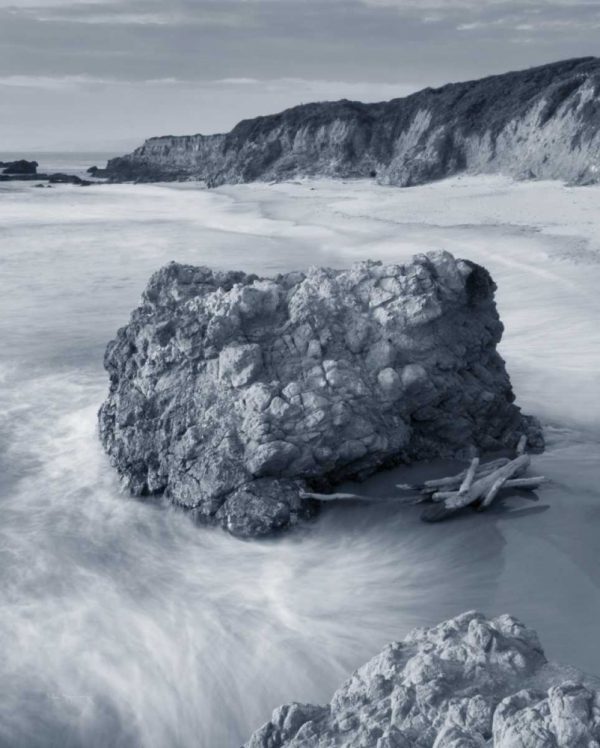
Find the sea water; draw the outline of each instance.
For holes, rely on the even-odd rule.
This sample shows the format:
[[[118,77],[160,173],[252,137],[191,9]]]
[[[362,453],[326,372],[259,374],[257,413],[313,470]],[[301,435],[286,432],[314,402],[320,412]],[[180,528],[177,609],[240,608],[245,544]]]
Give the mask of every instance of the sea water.
[[[226,748],[240,745],[280,703],[294,700],[325,703],[345,677],[392,639],[402,638],[412,627],[430,624],[475,607],[491,615],[509,612],[538,629],[549,656],[600,674],[600,651],[596,645],[600,605],[599,581],[600,303],[596,289],[600,260],[600,188],[572,189],[551,183],[519,184],[498,178],[458,179],[409,190],[382,188],[367,182],[309,182],[229,187],[207,192],[196,185],[106,185],[37,189],[30,183],[0,183],[0,745],[12,748],[41,746]],[[507,330],[501,347],[521,405],[544,420],[549,450],[534,460],[533,470],[553,480],[537,493],[502,498],[490,511],[431,526],[420,523],[418,508],[351,504],[328,507],[318,519],[278,539],[243,543],[220,530],[196,526],[185,512],[125,495],[98,442],[95,416],[108,388],[102,361],[105,344],[127,320],[151,273],[170,260],[270,274],[315,264],[341,267],[364,257],[402,262],[413,253],[441,248],[487,265],[498,283],[498,304]],[[356,489],[374,495],[395,495],[395,483],[445,471],[454,466],[439,464],[384,473]]]

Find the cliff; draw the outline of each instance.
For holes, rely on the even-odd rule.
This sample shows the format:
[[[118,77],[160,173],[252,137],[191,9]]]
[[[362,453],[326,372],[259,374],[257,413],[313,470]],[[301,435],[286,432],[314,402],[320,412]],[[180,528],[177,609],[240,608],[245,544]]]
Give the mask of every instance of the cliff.
[[[416,629],[402,642],[395,642],[357,671],[335,693],[329,705],[320,706],[292,703],[276,709],[271,720],[252,736],[245,748],[587,748],[600,744],[600,682],[573,669],[548,663],[536,634],[517,620],[506,615],[489,621],[479,613],[469,612],[428,629]]]
[[[346,101],[306,104],[273,115],[242,121],[229,134],[152,138],[130,155],[110,160],[103,175],[115,180],[198,179],[210,185],[293,178],[301,176],[354,177],[375,177],[383,184],[409,186],[461,173],[501,173],[521,178],[546,178],[578,183],[596,182],[600,173],[600,60],[590,57],[559,62],[527,70],[420,91],[408,97],[374,104]]]
[[[531,449],[543,446],[538,425],[517,409],[504,363],[495,349],[503,330],[494,302],[494,284],[485,269],[442,252],[415,257],[411,264],[387,266],[372,262],[359,263],[345,271],[317,268],[267,279],[238,272],[221,272],[173,263],[152,276],[140,306],[106,349],[105,365],[110,377],[110,393],[99,414],[101,441],[134,495],[165,494],[174,502],[242,537],[261,535],[293,525],[307,510],[298,493],[305,486],[327,487],[347,478],[360,478],[398,462],[441,456],[456,456],[473,444],[483,451],[514,447],[521,433],[528,433]]]

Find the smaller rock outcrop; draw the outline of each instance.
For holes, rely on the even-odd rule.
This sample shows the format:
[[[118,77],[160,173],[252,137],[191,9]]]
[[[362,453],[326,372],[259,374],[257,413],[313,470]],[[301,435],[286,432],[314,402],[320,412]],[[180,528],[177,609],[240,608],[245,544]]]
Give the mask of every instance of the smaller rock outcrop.
[[[28,161],[24,159],[20,159],[12,162],[0,162],[0,168],[5,175],[36,175],[37,173],[38,161]]]
[[[275,709],[270,721],[254,733],[244,748],[591,748],[600,744],[600,682],[573,669],[548,664],[536,633],[508,615],[488,620],[481,613],[469,612],[430,628],[414,630],[401,642],[394,642],[353,674],[335,693],[329,705],[320,706],[292,703]]]
[[[91,181],[83,179],[77,175],[61,173],[53,173],[48,176],[48,182],[51,184],[71,184],[81,186],[88,186],[92,184]]]
[[[73,174],[67,174],[59,172],[49,174],[45,173],[38,173],[37,169],[39,165],[37,161],[29,161],[23,159],[11,162],[0,162],[0,181],[37,181],[42,180],[48,182],[48,186],[52,184],[71,184],[81,186],[90,186],[92,182]],[[47,185],[41,184],[36,184],[35,187],[41,187]]]
[[[130,322],[108,346],[104,362],[110,376],[110,393],[99,414],[101,437],[107,452],[135,495],[165,493],[174,503],[194,510],[202,519],[218,522],[238,536],[256,536],[292,525],[309,507],[298,495],[305,486],[327,487],[348,478],[363,478],[379,469],[410,460],[459,455],[472,445],[484,451],[515,447],[521,434],[527,434],[532,450],[542,446],[539,425],[517,409],[504,363],[495,349],[503,330],[493,299],[495,285],[484,268],[442,252],[418,256],[407,266],[362,262],[347,270],[316,268],[271,278],[172,264],[155,274]]]

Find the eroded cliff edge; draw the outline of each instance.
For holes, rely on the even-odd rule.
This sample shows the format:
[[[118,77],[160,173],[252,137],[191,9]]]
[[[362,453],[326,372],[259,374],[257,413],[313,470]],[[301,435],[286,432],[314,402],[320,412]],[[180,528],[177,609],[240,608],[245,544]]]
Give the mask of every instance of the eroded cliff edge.
[[[114,180],[141,180],[198,179],[212,186],[261,180],[280,180],[303,176],[352,177],[375,177],[383,184],[409,186],[461,173],[501,173],[521,178],[546,178],[578,183],[597,182],[600,174],[600,60],[591,57],[559,62],[531,69],[423,90],[405,98],[374,104],[346,101],[316,103],[295,107],[278,114],[242,121],[229,134],[156,137],[148,140],[131,154],[110,161],[104,174]]]
[[[326,487],[348,478],[359,478],[403,461],[461,454],[472,445],[483,451],[514,447],[521,433],[528,434],[530,450],[543,446],[539,425],[516,408],[506,367],[496,348],[503,330],[494,302],[494,284],[484,267],[436,251],[402,266],[363,261],[346,270],[319,268],[268,278],[172,263],[154,275],[130,321],[107,347],[105,365],[110,377],[110,393],[99,414],[101,441],[134,495],[165,493],[173,502],[194,510],[202,519],[218,522],[235,534],[250,537],[292,525],[306,510],[297,493],[307,485]]]
[[[394,642],[351,676],[335,693],[329,705],[321,706],[293,703],[275,709],[271,720],[252,736],[244,748],[591,748],[600,744],[600,682],[573,669],[548,663],[536,634],[517,620],[506,615],[490,620],[475,612],[469,612],[431,628],[414,630],[401,642]]]

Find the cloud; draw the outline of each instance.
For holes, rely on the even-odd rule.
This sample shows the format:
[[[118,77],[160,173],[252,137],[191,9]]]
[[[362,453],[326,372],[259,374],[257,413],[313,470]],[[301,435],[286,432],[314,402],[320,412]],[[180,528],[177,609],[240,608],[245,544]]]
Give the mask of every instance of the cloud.
[[[165,26],[180,27],[190,25],[197,27],[223,27],[238,28],[242,21],[241,15],[225,11],[208,12],[197,12],[193,10],[159,9],[137,7],[127,11],[125,6],[115,9],[109,6],[99,9],[95,6],[90,6],[75,9],[71,8],[31,9],[32,17],[41,22],[95,25],[116,26]]]
[[[27,88],[42,89],[52,91],[57,91],[74,90],[90,83],[93,80],[87,76],[66,76],[58,77],[23,75],[11,75],[9,76],[0,77],[0,87],[17,88]]]
[[[138,145],[147,137],[168,133],[179,134],[222,132],[230,130],[240,120],[280,111],[292,106],[313,101],[348,99],[377,101],[405,95],[418,87],[382,82],[358,83],[354,81],[289,78],[257,79],[213,79],[201,82],[191,80],[151,79],[141,82],[77,76],[51,78],[40,76],[0,77],[0,111],[2,115],[2,146],[4,150],[25,153],[28,149],[49,150],[53,148],[95,150],[117,141],[127,142],[119,150],[124,152]],[[31,116],[32,112],[43,112],[43,116]]]
[[[38,14],[37,19],[43,21],[81,23],[89,24],[124,25],[178,25],[186,22],[186,16],[181,14],[170,12],[114,13],[107,10],[101,13],[98,13],[81,16],[55,14],[51,15]]]
[[[129,2],[126,0],[99,0],[82,0],[0,0],[0,9],[9,9],[15,12],[34,9],[57,8],[76,8],[80,6],[91,6],[101,4],[116,4]]]
[[[381,100],[401,96],[413,90],[599,52],[600,0],[338,0],[0,0],[0,113],[4,137],[23,138],[24,121],[31,130],[30,140],[46,137],[50,118],[55,132],[100,132],[113,139],[166,132],[212,131],[232,126],[237,120],[317,99]]]
[[[269,80],[276,74],[278,78],[313,80],[346,80],[377,83],[435,85],[569,57],[594,54],[600,46],[596,35],[599,7],[576,0],[335,0],[95,0],[0,0],[0,4],[18,3],[18,10],[0,7],[0,70],[4,76],[75,76],[132,81],[155,79],[194,80]],[[515,51],[515,39],[534,35],[538,41],[528,49],[521,44]]]
[[[404,10],[471,10],[483,11],[508,6],[515,6],[515,0],[360,0],[363,4],[373,7],[388,7]],[[597,0],[519,0],[518,5],[522,8],[530,7],[545,8],[571,8],[579,6],[593,7],[598,5]]]
[[[238,26],[241,19],[240,13],[235,10],[236,5],[246,6],[250,2],[263,3],[270,0],[183,0],[175,3],[164,0],[24,0],[23,4],[15,5],[13,0],[0,0],[0,8],[14,15],[40,22],[98,25],[139,26],[181,26],[192,23],[196,26]]]
[[[418,85],[392,84],[381,82],[371,83],[286,77],[259,80],[254,78],[225,78],[201,81],[169,78],[161,78],[133,81],[84,75],[59,76],[53,77],[47,76],[12,75],[0,77],[0,87],[34,89],[58,92],[69,92],[89,90],[98,87],[112,87],[133,90],[152,87],[157,88],[175,88],[192,90],[197,92],[233,89],[237,88],[247,90],[253,87],[265,92],[277,93],[293,91],[300,95],[314,94],[319,100],[349,98],[368,100],[373,99],[379,100],[403,96],[418,90]]]
[[[244,86],[251,85],[260,85],[261,81],[255,78],[247,78],[242,77],[238,78],[225,78],[220,80],[219,83],[223,85],[240,85]]]

